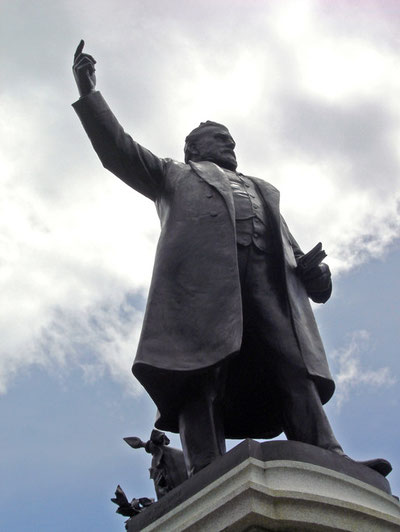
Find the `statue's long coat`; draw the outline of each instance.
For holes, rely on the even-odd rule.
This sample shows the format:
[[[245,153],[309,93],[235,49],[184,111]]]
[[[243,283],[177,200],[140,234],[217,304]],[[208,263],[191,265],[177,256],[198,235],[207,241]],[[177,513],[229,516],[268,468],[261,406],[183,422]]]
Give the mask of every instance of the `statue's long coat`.
[[[130,186],[154,201],[162,225],[141,336],[132,371],[155,401],[161,413],[157,426],[165,430],[177,431],[177,411],[179,404],[181,384],[186,376],[216,365],[240,351],[242,340],[242,313],[240,285],[236,250],[234,205],[230,183],[223,171],[214,163],[204,162],[184,164],[168,159],[160,159],[136,143],[123,130],[98,91],[76,102],[74,106],[93,145],[104,166]],[[296,272],[296,260],[302,253],[279,213],[279,191],[261,179],[249,177],[256,185],[265,203],[270,219],[270,230],[275,234],[277,259],[281,273],[281,290],[285,291],[290,310],[286,325],[295,335],[300,354],[309,375],[315,380],[322,402],[330,398],[334,389],[324,350],[305,289]],[[253,377],[259,368],[252,368],[247,378],[239,376],[241,391],[232,395],[228,389],[225,397],[230,397],[226,425],[226,437],[271,437],[282,431],[268,383],[255,388]],[[251,406],[257,404],[262,420],[248,414]],[[324,301],[330,294],[316,294],[313,300]],[[242,352],[240,356],[244,361],[247,354]]]

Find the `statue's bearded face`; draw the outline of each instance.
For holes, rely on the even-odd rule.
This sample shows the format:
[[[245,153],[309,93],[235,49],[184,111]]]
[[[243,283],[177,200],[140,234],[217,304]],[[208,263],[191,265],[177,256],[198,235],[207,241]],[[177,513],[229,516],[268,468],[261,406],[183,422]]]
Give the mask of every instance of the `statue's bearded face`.
[[[192,159],[198,161],[208,161],[213,162],[224,168],[231,170],[235,170],[237,166],[236,156],[234,151],[235,143],[232,137],[227,129],[223,127],[210,125],[211,126],[204,127],[193,142],[191,146]]]

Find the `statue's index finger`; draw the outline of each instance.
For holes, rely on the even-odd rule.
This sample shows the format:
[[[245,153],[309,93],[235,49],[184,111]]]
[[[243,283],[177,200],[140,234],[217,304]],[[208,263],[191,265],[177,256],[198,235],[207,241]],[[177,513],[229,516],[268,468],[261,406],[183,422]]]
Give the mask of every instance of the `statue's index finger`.
[[[80,43],[79,43],[74,55],[74,59],[75,59],[81,54],[85,44],[84,40],[81,40]]]

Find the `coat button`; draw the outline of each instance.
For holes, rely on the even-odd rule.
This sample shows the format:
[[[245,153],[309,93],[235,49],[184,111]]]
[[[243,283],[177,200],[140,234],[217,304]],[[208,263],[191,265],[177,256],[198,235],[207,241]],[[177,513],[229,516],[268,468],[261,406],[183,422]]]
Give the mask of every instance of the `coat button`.
[[[208,197],[206,198],[212,198],[213,196],[213,194],[212,193],[208,193],[206,196]]]
[[[212,217],[215,217],[219,214],[215,211],[211,211],[210,214]]]

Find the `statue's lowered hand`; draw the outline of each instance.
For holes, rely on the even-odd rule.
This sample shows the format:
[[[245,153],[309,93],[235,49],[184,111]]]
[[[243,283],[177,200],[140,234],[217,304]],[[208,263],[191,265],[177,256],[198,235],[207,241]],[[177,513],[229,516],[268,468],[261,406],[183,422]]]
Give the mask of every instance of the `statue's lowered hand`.
[[[81,40],[74,54],[74,61],[72,69],[79,93],[81,97],[88,95],[95,90],[96,84],[95,68],[96,60],[91,55],[83,53],[84,44],[84,40]]]
[[[318,243],[312,250],[298,259],[298,272],[308,292],[322,292],[328,289],[331,285],[331,273],[328,265],[321,261],[327,256],[326,252],[322,249],[322,244]]]

